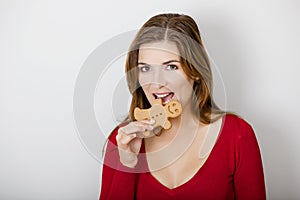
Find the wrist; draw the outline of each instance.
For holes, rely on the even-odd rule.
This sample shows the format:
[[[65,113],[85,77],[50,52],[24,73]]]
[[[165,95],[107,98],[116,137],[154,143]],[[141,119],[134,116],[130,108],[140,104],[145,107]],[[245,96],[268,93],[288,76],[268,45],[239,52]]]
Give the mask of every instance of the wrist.
[[[137,166],[138,160],[137,155],[131,154],[127,154],[125,159],[122,155],[122,157],[120,157],[120,160],[121,164],[125,166],[126,167],[131,168],[135,168],[136,164]]]

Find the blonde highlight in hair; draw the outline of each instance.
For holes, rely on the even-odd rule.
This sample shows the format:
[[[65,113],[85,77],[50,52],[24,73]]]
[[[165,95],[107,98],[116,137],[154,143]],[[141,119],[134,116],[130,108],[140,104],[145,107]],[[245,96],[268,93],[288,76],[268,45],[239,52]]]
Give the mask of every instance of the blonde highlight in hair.
[[[190,16],[179,14],[159,14],[149,19],[141,28],[132,42],[128,52],[125,66],[126,72],[127,82],[129,90],[132,95],[132,99],[130,107],[128,120],[135,120],[133,115],[135,106],[145,109],[151,107],[151,106],[139,84],[137,67],[139,50],[140,46],[147,43],[163,41],[168,41],[175,42],[179,51],[184,72],[189,78],[194,80],[193,91],[194,89],[193,106],[194,115],[199,116],[200,121],[205,124],[211,123],[222,117],[225,113],[224,111],[220,110],[213,100],[212,91],[212,73],[210,65],[209,58],[203,45],[198,27],[194,20]]]

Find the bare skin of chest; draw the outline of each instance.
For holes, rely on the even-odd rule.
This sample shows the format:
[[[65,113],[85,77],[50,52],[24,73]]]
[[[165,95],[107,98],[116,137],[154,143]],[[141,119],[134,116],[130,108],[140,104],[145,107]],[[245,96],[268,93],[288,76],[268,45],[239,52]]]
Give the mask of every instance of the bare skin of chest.
[[[150,171],[152,176],[159,182],[166,187],[172,189],[177,187],[185,183],[191,179],[198,171],[203,165],[208,157],[202,158],[199,156],[202,144],[204,140],[207,128],[201,128],[197,132],[185,148],[178,147],[178,143],[174,142],[169,143],[170,139],[166,136],[161,138],[157,137],[151,140],[153,141],[145,140],[146,152],[150,152],[152,153],[147,153],[147,159]],[[184,149],[183,153],[175,153],[179,149]],[[173,144],[174,148],[171,147]],[[153,155],[152,152],[155,152]]]

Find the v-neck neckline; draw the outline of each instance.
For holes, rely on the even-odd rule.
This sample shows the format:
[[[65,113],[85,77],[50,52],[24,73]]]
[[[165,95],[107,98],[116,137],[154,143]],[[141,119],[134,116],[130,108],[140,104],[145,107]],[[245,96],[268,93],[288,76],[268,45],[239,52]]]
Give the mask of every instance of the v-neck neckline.
[[[145,159],[147,170],[146,174],[149,176],[152,184],[157,186],[158,187],[162,190],[168,193],[172,194],[178,192],[176,191],[184,190],[184,188],[189,187],[189,188],[197,182],[197,176],[201,175],[201,174],[209,164],[211,160],[215,155],[215,153],[214,153],[219,145],[219,139],[222,135],[222,132],[224,132],[225,126],[226,115],[225,115],[220,119],[222,120],[221,125],[221,127],[218,134],[218,137],[212,149],[205,159],[206,159],[199,169],[195,172],[195,174],[185,182],[173,188],[170,188],[165,185],[159,181],[156,177],[154,177],[150,171],[147,159],[145,154]],[[145,152],[145,145],[143,141],[143,149]]]

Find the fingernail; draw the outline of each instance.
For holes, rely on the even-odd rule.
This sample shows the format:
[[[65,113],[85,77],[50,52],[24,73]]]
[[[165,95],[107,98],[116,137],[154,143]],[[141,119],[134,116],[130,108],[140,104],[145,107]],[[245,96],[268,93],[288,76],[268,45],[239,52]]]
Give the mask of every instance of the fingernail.
[[[150,127],[149,125],[147,129],[149,130],[153,130],[154,128],[154,127],[150,125]]]
[[[137,136],[137,134],[131,134],[131,138],[132,136],[133,138]]]
[[[155,122],[155,120],[151,118],[150,120],[150,124],[154,124]]]

